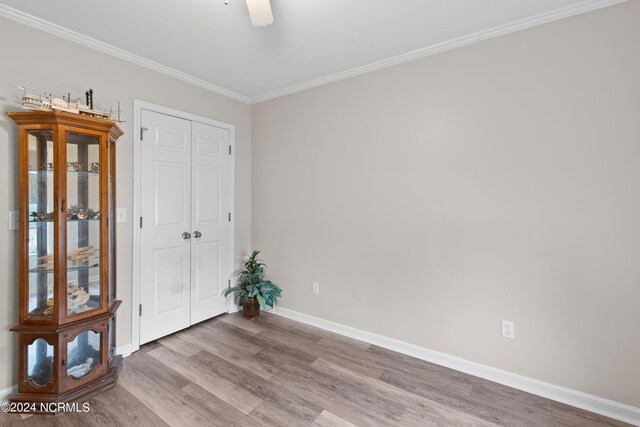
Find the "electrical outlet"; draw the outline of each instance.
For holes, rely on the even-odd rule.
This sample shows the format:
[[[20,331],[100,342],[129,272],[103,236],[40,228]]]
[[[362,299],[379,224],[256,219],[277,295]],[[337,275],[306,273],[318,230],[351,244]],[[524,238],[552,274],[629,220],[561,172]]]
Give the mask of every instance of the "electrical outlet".
[[[319,293],[319,283],[317,282],[312,282],[312,293],[318,295]]]
[[[502,337],[509,338],[514,338],[514,321],[502,320]]]

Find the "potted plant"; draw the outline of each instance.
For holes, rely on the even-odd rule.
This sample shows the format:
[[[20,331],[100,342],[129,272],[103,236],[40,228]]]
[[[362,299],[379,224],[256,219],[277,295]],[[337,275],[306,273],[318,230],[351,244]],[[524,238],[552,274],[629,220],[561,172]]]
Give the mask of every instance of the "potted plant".
[[[224,294],[225,297],[234,292],[236,303],[243,307],[244,318],[251,319],[259,315],[260,308],[265,309],[267,305],[272,308],[281,294],[281,289],[269,280],[265,280],[264,275],[265,264],[257,257],[260,252],[256,250],[243,262],[244,269],[238,273],[238,279],[239,285],[226,290]]]

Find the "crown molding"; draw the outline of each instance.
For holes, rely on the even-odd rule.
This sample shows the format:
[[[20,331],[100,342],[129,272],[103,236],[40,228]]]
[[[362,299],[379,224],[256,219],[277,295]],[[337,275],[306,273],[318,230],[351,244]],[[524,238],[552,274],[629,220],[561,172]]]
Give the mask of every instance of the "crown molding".
[[[76,43],[146,68],[166,75],[224,96],[249,104],[251,103],[251,98],[174,69],[119,48],[84,35],[2,4],[0,4],[0,15],[7,18]]]
[[[311,81],[285,88],[252,98],[252,104],[255,104],[306,90],[312,88],[335,82],[393,66],[461,47],[478,42],[478,38],[477,34],[461,37],[404,54],[345,71],[334,74]]]
[[[163,74],[244,103],[255,104],[309,89],[426,57],[496,37],[592,11],[621,3],[628,0],[585,0],[577,4],[499,26],[450,40],[397,56],[307,82],[299,84],[254,97],[249,97],[216,85],[198,78],[97,40],[10,7],[0,4],[0,15],[42,31],[46,32]]]
[[[457,357],[377,334],[293,310],[277,306],[271,313],[331,332],[385,348],[403,354],[504,385],[582,409],[632,424],[640,426],[640,408],[531,378]]]
[[[586,0],[577,4],[509,23],[440,43],[407,53],[359,67],[320,78],[315,80],[278,90],[251,98],[251,103],[255,104],[323,85],[331,83],[419,59],[496,37],[567,18],[610,6],[621,3],[628,0]]]
[[[478,40],[481,41],[545,24],[575,16],[625,2],[628,0],[586,0],[577,4],[527,18],[482,31],[478,35]]]

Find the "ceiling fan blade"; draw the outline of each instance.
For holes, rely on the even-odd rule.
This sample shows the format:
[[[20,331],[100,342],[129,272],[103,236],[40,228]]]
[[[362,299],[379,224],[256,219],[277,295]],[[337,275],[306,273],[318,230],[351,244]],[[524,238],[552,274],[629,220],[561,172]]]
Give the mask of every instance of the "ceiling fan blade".
[[[247,5],[252,23],[256,26],[267,26],[273,22],[273,17],[270,2],[270,0],[246,0]]]

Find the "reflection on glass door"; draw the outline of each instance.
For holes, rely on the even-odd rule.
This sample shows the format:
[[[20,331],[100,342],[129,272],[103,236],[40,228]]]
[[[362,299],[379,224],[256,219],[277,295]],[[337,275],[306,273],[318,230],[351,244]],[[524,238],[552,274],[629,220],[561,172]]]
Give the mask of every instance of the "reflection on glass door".
[[[76,338],[67,344],[67,375],[71,376],[75,378],[80,378],[85,376],[92,372],[95,367],[100,364],[100,334],[88,329],[76,336]]]
[[[27,135],[28,147],[28,207],[29,211],[28,250],[28,317],[53,317],[54,306],[53,301],[53,289],[55,265],[54,252],[54,171],[53,136],[52,130],[30,130]]]
[[[43,339],[39,338],[29,345],[27,351],[27,377],[36,384],[43,387],[53,380],[53,346],[51,345]]]
[[[109,258],[108,299],[109,303],[116,298],[116,252],[116,237],[115,235],[116,231],[115,204],[116,206],[115,193],[115,143],[110,143],[107,151],[108,175],[108,189],[109,211],[109,224],[113,224],[109,228]]]
[[[95,309],[100,308],[100,152],[100,138],[96,136],[67,132],[67,257],[67,314],[72,315]]]

